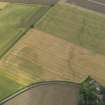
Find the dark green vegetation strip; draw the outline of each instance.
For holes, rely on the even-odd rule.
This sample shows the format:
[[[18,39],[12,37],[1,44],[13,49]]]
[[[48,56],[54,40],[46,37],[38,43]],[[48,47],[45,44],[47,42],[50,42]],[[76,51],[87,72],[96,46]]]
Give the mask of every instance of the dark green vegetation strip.
[[[105,23],[105,15],[100,15],[94,12],[90,12],[86,10],[84,10],[75,6],[67,5],[62,3],[62,4],[59,3],[49,10],[45,17],[35,26],[39,29],[46,32],[51,33],[51,34],[64,39],[68,41],[76,44],[93,51],[93,52],[98,53],[105,55]]]

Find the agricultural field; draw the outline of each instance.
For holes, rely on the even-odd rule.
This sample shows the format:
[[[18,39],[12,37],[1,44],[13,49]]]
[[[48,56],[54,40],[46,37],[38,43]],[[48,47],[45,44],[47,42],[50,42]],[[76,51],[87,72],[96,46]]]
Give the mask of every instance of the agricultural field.
[[[66,40],[75,44],[80,45],[80,46],[88,49],[93,51],[93,53],[97,53],[105,55],[105,24],[102,23],[105,23],[105,16],[103,13],[102,15],[98,13],[85,9],[82,8],[77,6],[66,4],[68,3],[59,3],[50,9],[48,13],[37,23],[36,27],[41,30],[52,34],[53,35]]]
[[[22,34],[22,33],[27,30],[25,29],[28,27],[28,23],[26,27],[23,27],[22,22],[23,21],[25,22],[26,21],[25,17],[27,16],[28,18],[40,8],[40,6],[36,6],[36,4],[34,7],[26,5],[8,4],[10,3],[0,3],[0,9],[2,9],[2,11],[0,11],[0,56],[17,40]],[[15,91],[21,87],[21,85],[12,80],[8,79],[1,71],[0,74],[0,90],[3,90],[1,91],[0,92],[0,99],[5,98],[6,95],[8,95],[8,93],[11,93]],[[6,9],[5,7],[8,5],[8,6]]]
[[[105,83],[104,75],[105,73],[105,58],[103,55],[97,54],[93,54],[93,52],[91,51],[69,42],[65,40],[47,33],[43,32],[39,31],[41,30],[32,29],[24,36],[16,44],[2,59],[0,65],[0,72],[4,74],[8,79],[13,81],[23,87],[28,85],[32,83],[43,81],[56,80],[60,80],[71,81],[79,83],[82,81],[89,75],[91,76],[99,82],[103,84]],[[6,85],[8,84],[5,84],[4,90],[6,90]]]
[[[43,15],[49,8],[48,6],[44,6],[33,4],[18,4],[6,3],[0,2],[0,7],[2,10],[0,12],[0,60],[6,52],[7,53],[9,49],[14,46],[17,41],[29,30],[32,25],[33,24],[39,20]],[[0,71],[0,90],[3,90],[1,91],[0,92],[0,100],[4,99],[7,96],[13,93],[17,90],[23,87],[23,83],[22,85],[19,83],[13,80],[8,78],[8,77],[4,71],[8,71],[6,67],[6,70],[5,70],[1,68]],[[25,76],[22,73],[23,77]],[[17,78],[19,79],[18,76]],[[21,77],[20,79],[22,79]]]
[[[33,20],[32,19],[33,14],[35,18],[35,13],[37,16],[37,12],[41,7],[40,5],[36,5],[32,6],[28,5],[23,4],[25,5],[13,4],[9,4],[9,6],[1,11],[0,12],[0,57],[10,48],[11,48],[14,43],[23,35],[32,24]]]
[[[44,5],[34,4],[13,4],[9,3],[1,5],[0,18],[0,91],[0,101],[8,96],[25,87],[33,83],[44,81],[57,80],[70,81],[74,82],[79,83],[84,80],[88,76],[90,76],[99,82],[105,85],[105,46],[105,24],[103,24],[105,21],[105,15],[85,9],[81,7],[72,5],[68,3],[63,1],[51,6],[51,4],[47,5],[43,4]]]
[[[50,34],[45,33],[38,30],[33,29],[27,33],[3,58],[1,61],[1,67],[9,69],[10,67],[10,70],[3,70],[6,71],[8,74],[10,71],[10,75],[9,78],[14,79],[16,78],[16,81],[21,84],[26,85],[31,82],[33,79],[33,81],[42,79],[43,80],[52,80],[54,79],[71,80],[79,83],[87,74],[92,75],[92,77],[96,78],[101,82],[105,82],[104,77],[104,75],[103,77],[105,71],[104,69],[105,57],[102,55],[97,54],[93,54],[91,50],[88,50],[77,45],[71,43],[62,39],[55,37]],[[18,81],[18,76],[14,76],[17,75],[20,74],[19,79]],[[47,76],[47,75],[51,75],[52,76]],[[21,79],[21,77],[23,78],[25,79]],[[51,74],[54,73],[54,75]],[[20,73],[19,71],[20,68]],[[101,73],[100,71],[101,68]],[[23,74],[22,72],[23,69]],[[53,59],[52,57],[53,55]],[[26,73],[26,77],[25,75]]]

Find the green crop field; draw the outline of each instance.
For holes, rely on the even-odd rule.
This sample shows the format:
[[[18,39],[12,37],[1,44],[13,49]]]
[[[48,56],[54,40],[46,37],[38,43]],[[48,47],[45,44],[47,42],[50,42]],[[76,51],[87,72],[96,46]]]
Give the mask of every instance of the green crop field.
[[[28,5],[11,4],[10,4],[9,5],[9,6],[1,11],[0,12],[0,57],[15,43],[18,39],[18,37],[19,39],[26,30],[27,32],[27,29],[30,25],[28,21],[30,20],[28,19],[31,19],[30,22],[33,23],[31,22],[32,18],[31,20],[33,13],[35,16],[35,13],[39,10],[41,6],[37,5],[32,6]]]
[[[83,9],[84,8],[79,8],[75,6],[66,4],[64,3],[59,3],[49,10],[49,12],[37,23],[36,27],[41,30],[52,34],[56,36],[64,39],[68,41],[79,45],[85,48],[87,48],[91,50],[96,53],[104,54],[105,55],[105,23],[105,15],[101,15],[97,13]]]

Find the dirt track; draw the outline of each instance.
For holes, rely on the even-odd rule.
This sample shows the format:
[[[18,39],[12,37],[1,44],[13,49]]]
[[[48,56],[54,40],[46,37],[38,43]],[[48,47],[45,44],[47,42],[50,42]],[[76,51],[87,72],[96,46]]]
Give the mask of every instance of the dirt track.
[[[65,82],[44,82],[46,83],[42,83],[36,84],[30,87],[24,92],[20,94],[19,94],[15,97],[14,97],[5,103],[1,105],[77,105],[78,101],[79,89],[80,86],[77,84]]]

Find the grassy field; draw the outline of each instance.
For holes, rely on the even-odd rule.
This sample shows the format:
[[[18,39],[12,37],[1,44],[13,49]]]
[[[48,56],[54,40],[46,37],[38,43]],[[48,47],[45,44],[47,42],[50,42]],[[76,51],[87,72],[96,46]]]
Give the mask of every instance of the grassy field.
[[[99,53],[105,55],[105,23],[105,15],[101,15],[97,13],[90,11],[84,9],[79,7],[79,8],[75,6],[63,3],[59,3],[49,10],[49,12],[37,23],[36,27],[41,30],[52,34],[55,36],[59,37],[68,41],[89,49],[96,53]]]
[[[23,87],[35,82],[55,80],[65,80],[75,82],[80,82],[86,78],[89,74],[91,76],[98,81],[103,84],[105,84],[105,76],[104,78],[105,70],[105,56],[98,54],[93,54],[91,50],[86,49],[76,45],[65,40],[46,33],[38,30],[32,29],[23,37],[21,39],[1,60],[0,65],[0,70],[3,75],[5,74],[5,77],[9,80],[13,81],[18,84],[19,87]],[[7,90],[8,91],[6,95],[2,93],[2,91],[0,91],[1,96],[3,97],[10,94],[12,92]],[[7,85],[9,87],[7,83],[5,83],[3,89],[4,91],[7,89]],[[13,85],[11,85],[14,89],[18,90],[19,88]],[[5,80],[2,80],[1,83],[5,82]],[[0,89],[1,90],[1,86]]]
[[[0,14],[0,57],[16,42],[23,34],[32,23],[31,21],[32,19],[33,14],[35,15],[36,12],[37,14],[37,11],[42,7],[38,5],[30,6],[32,5],[25,5],[13,4],[9,4],[9,6],[1,11]],[[31,24],[30,25],[28,21],[30,21]]]

